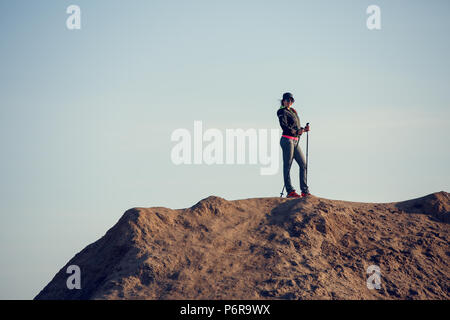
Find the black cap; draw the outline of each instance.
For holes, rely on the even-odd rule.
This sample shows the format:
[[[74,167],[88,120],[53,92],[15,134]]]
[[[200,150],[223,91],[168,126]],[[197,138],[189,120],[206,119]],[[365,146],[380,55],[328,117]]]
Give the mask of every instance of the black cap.
[[[288,92],[287,92],[283,94],[283,98],[282,100],[295,102],[295,100],[292,94]]]

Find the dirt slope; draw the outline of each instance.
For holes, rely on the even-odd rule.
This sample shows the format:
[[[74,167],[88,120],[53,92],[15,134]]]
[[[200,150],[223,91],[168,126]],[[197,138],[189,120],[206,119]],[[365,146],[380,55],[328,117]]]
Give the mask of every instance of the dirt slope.
[[[175,210],[159,207],[129,209],[122,217],[103,237],[80,252],[63,267],[35,299],[408,299],[449,299],[450,267],[449,228],[450,194],[442,191],[420,198],[396,203],[361,203],[326,199],[313,196],[300,199],[260,198],[231,201],[212,196],[199,202],[191,208]],[[381,290],[369,290],[366,285],[368,265],[379,265],[381,272]],[[66,286],[68,265],[78,265],[81,269],[81,289],[68,290]]]

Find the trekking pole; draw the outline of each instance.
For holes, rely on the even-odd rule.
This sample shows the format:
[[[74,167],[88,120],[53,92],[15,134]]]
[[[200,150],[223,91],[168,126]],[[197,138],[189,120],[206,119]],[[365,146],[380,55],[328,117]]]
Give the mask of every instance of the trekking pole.
[[[307,136],[306,153],[306,178],[305,176],[306,183],[307,185],[307,181],[308,165],[308,153],[309,137],[309,131],[307,131]],[[307,123],[306,125],[308,128],[309,124],[309,123]]]

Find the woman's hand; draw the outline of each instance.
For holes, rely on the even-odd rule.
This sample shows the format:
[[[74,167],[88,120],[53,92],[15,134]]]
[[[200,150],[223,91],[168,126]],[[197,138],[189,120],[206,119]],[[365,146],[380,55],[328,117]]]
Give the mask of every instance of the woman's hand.
[[[297,135],[300,135],[298,136],[302,135],[303,131],[304,133],[304,128],[301,127],[298,131],[297,129]]]
[[[310,131],[310,128],[309,123],[304,129],[305,133],[306,132]]]

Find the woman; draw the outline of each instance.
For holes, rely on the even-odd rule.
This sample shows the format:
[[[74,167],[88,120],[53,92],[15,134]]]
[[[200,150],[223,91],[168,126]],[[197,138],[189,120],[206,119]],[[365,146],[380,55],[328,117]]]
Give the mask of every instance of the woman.
[[[298,198],[310,195],[306,180],[306,163],[304,155],[300,148],[299,139],[302,133],[310,130],[309,126],[302,128],[300,125],[300,121],[297,112],[292,106],[295,101],[291,93],[288,92],[283,94],[280,107],[277,113],[281,127],[283,131],[280,143],[283,155],[283,171],[284,183],[287,193],[287,198]],[[299,166],[300,176],[300,183],[301,195],[297,194],[291,183],[290,176],[290,169],[293,159],[295,159]]]

